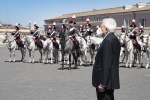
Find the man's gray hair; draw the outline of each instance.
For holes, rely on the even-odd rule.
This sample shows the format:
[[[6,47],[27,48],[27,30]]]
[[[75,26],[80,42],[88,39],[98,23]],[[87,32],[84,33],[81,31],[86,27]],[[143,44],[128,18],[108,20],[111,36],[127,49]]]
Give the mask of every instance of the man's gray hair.
[[[102,20],[104,27],[106,27],[109,31],[110,32],[114,32],[116,28],[117,24],[115,20],[112,18],[105,18],[104,20],[103,18],[103,22]]]

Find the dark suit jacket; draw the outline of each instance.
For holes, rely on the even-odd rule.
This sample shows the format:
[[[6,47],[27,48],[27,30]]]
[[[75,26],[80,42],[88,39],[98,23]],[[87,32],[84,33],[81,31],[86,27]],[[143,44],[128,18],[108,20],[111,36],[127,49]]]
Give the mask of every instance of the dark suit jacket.
[[[100,84],[106,87],[106,89],[118,89],[120,88],[119,77],[119,60],[120,50],[121,48],[120,43],[118,39],[114,34],[115,33],[109,33],[103,41],[98,50],[97,53],[95,60],[94,67],[93,65],[92,81],[92,85],[97,88]]]

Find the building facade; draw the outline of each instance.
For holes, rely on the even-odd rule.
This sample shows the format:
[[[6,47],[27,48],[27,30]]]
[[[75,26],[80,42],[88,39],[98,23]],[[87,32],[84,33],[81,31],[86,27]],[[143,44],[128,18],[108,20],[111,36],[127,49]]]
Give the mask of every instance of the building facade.
[[[144,28],[144,33],[149,33],[150,31],[150,3],[140,3],[140,2],[134,5],[125,5],[121,7],[112,8],[99,10],[94,9],[93,11],[82,12],[69,14],[66,14],[52,18],[43,20],[45,21],[44,22],[45,31],[50,24],[51,26],[53,22],[56,22],[56,25],[57,29],[61,29],[61,27],[63,19],[67,19],[67,24],[70,21],[72,16],[75,15],[76,15],[76,20],[77,24],[75,25],[78,29],[81,24],[84,25],[86,24],[86,19],[89,18],[93,29],[95,29],[98,24],[100,26],[101,23],[104,18],[113,18],[115,19],[117,23],[117,27],[116,32],[119,33],[122,25],[125,26],[125,29],[129,29],[131,27],[129,27],[132,21],[132,19],[135,19],[136,21],[137,29],[141,27],[139,26],[143,26]]]

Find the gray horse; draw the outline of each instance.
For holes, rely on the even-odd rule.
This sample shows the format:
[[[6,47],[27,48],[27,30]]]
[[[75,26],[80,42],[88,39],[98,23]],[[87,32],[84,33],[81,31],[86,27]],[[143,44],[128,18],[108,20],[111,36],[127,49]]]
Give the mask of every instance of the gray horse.
[[[77,66],[77,60],[79,56],[79,52],[76,50],[75,49],[73,42],[72,42],[67,33],[67,31],[61,31],[59,34],[60,42],[61,46],[62,58],[62,67],[59,69],[62,70],[64,69],[64,57],[65,55],[69,55],[69,68],[67,69],[71,70],[71,55],[72,53],[75,62],[75,66],[74,67],[76,70]]]
[[[15,51],[17,47],[16,40],[15,42],[13,35],[12,37],[11,33],[5,33],[2,40],[4,44],[5,43],[8,43],[8,48],[10,52],[10,57],[9,62],[11,62],[11,59],[13,53],[14,58],[13,62],[15,62]],[[26,48],[24,44],[23,45],[22,47],[18,47],[21,52],[22,56],[21,60],[19,60],[24,62],[24,60],[26,52]]]

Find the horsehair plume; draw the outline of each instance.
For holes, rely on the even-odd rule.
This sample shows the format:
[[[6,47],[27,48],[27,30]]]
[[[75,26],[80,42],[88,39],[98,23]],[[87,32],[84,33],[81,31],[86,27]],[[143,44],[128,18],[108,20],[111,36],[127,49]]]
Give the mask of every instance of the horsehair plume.
[[[136,21],[135,20],[134,18],[132,21],[132,25],[134,25]]]
[[[81,26],[80,24],[80,28],[83,28],[82,24]]]
[[[54,27],[56,24],[56,22],[54,22],[53,25]]]
[[[36,26],[36,22],[34,22],[34,26]]]
[[[122,25],[121,30],[124,30],[124,26],[123,27]]]
[[[141,32],[143,30],[143,26],[141,26],[140,29]]]
[[[75,21],[76,17],[74,14],[72,17],[72,21]]]
[[[88,17],[86,20],[86,24],[89,24],[90,20]]]

